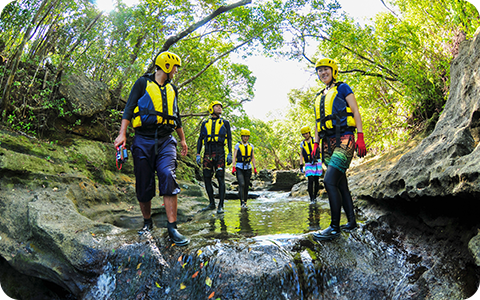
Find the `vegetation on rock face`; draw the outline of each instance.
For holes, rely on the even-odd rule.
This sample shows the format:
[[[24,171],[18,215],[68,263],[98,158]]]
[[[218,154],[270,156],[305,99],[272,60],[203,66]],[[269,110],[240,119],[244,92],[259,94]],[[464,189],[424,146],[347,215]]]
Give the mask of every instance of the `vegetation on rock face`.
[[[313,128],[312,100],[323,84],[308,90],[294,90],[290,93],[291,107],[280,120],[264,121],[253,119],[246,115],[242,105],[253,98],[255,78],[247,66],[232,62],[231,55],[247,56],[258,53],[268,56],[281,56],[304,61],[307,68],[313,69],[314,60],[324,56],[336,59],[340,67],[340,80],[348,82],[356,94],[363,118],[367,144],[374,154],[416,133],[427,120],[436,120],[447,98],[450,81],[450,63],[458,51],[458,45],[462,40],[471,38],[480,23],[479,15],[474,6],[464,0],[440,1],[395,0],[386,3],[391,12],[378,14],[370,25],[360,25],[344,14],[336,1],[264,1],[257,3],[245,0],[226,6],[214,1],[159,1],[141,0],[133,8],[122,4],[109,14],[101,12],[89,1],[47,1],[17,0],[4,7],[0,20],[0,56],[1,123],[29,135],[59,140],[63,139],[53,121],[60,117],[66,124],[61,130],[94,137],[103,132],[113,141],[118,130],[122,110],[134,81],[145,72],[152,70],[152,61],[159,52],[169,50],[182,56],[182,67],[174,82],[180,90],[180,107],[189,148],[194,151],[200,123],[207,116],[206,107],[213,99],[224,103],[224,116],[232,121],[235,142],[239,139],[239,128],[248,127],[252,133],[251,141],[257,148],[256,154],[259,167],[286,169],[298,166],[299,128],[306,124]],[[113,100],[111,106],[90,118],[79,117],[76,112],[58,92],[60,80],[65,73],[81,74],[107,85]],[[305,44],[319,45],[315,57],[306,58]],[[193,178],[195,174],[192,168],[180,168],[184,178]],[[83,125],[93,128],[91,132],[79,130]]]

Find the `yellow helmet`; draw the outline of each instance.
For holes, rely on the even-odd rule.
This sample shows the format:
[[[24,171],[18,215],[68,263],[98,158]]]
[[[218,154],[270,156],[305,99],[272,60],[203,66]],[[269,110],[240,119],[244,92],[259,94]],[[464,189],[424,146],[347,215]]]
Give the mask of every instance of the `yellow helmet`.
[[[316,62],[315,69],[316,71],[319,67],[324,66],[330,67],[332,70],[332,76],[334,80],[336,80],[338,75],[338,66],[335,61],[329,58],[323,58]]]
[[[213,108],[215,105],[219,105],[222,106],[223,109],[223,106],[221,102],[214,100],[216,101],[212,101],[209,105],[208,110],[210,114],[213,114],[214,111]]]
[[[166,51],[168,52],[163,52],[158,55],[156,59],[155,64],[159,67],[166,73],[170,73],[175,65],[181,66],[181,59],[176,54]]]
[[[250,136],[250,131],[247,129],[242,129],[240,133],[241,136]]]
[[[308,126],[303,126],[301,129],[301,133],[302,135],[306,133],[311,133],[310,127]]]

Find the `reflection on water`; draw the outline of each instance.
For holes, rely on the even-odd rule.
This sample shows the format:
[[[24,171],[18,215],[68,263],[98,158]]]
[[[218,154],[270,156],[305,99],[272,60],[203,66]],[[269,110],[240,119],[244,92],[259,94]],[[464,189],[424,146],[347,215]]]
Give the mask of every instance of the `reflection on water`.
[[[330,223],[330,212],[328,200],[321,200],[312,205],[308,199],[289,197],[289,193],[269,192],[262,192],[258,198],[249,200],[247,209],[241,208],[239,200],[230,200],[226,201],[224,206],[225,210],[225,214],[218,214],[214,211],[206,213],[202,213],[190,224],[183,224],[182,227],[189,231],[189,234],[195,234],[196,230],[202,235],[214,234],[218,238],[227,237],[233,234],[238,234],[249,237],[257,236],[281,234],[301,234],[317,230],[328,227]],[[341,224],[346,223],[346,217],[342,214]],[[208,232],[204,232],[207,228]]]

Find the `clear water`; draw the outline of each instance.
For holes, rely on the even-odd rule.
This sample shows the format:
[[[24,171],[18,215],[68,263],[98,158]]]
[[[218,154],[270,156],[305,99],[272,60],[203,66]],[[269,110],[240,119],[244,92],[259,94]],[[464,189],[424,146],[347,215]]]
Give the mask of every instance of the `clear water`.
[[[241,235],[249,237],[266,235],[289,234],[302,234],[326,228],[330,225],[330,211],[327,199],[322,199],[313,204],[306,198],[296,198],[288,197],[289,193],[269,192],[261,192],[258,198],[248,200],[247,204],[248,208],[241,208],[240,204],[240,200],[226,200],[224,206],[225,213],[221,214],[217,214],[215,210],[211,211],[198,213],[192,221],[181,225],[183,230],[186,230],[188,235],[203,235],[208,234],[219,235],[224,234],[225,238],[234,235]],[[346,218],[342,212],[341,225],[347,222]]]

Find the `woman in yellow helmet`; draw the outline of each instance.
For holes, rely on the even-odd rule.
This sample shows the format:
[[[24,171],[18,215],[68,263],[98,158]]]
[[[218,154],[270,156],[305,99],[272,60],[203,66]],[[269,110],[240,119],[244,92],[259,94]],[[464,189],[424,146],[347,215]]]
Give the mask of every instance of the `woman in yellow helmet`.
[[[363,134],[362,121],[355,96],[351,88],[343,82],[336,82],[338,74],[338,67],[335,61],[329,58],[325,58],[318,61],[316,65],[316,72],[319,78],[327,87],[316,95],[314,110],[316,122],[315,131],[315,143],[313,152],[316,153],[320,139],[322,143],[321,148],[322,160],[327,167],[324,178],[324,184],[328,195],[331,212],[331,223],[328,228],[320,232],[314,233],[313,238],[317,240],[330,240],[340,235],[340,229],[351,230],[357,227],[353,206],[352,198],[347,184],[346,171],[350,164],[356,148],[359,157],[366,156],[366,149]],[[342,205],[349,223],[340,227],[340,218]],[[355,141],[355,131],[357,131],[357,140]]]
[[[248,142],[250,135],[250,131],[247,129],[242,129],[240,134],[241,136],[241,141],[236,144],[234,149],[233,156],[233,163],[232,174],[236,175],[239,185],[239,191],[240,203],[242,208],[247,208],[248,193],[252,171],[252,166],[255,174],[257,174],[256,165],[254,155],[254,146]]]
[[[313,151],[314,143],[311,135],[311,131],[309,126],[303,126],[301,129],[301,133],[304,139],[300,144],[300,171],[304,173],[308,180],[308,191],[311,203],[311,204],[315,204],[317,195],[319,190],[319,179],[323,172],[322,165],[321,161],[319,159],[319,155],[318,151],[314,156]]]

